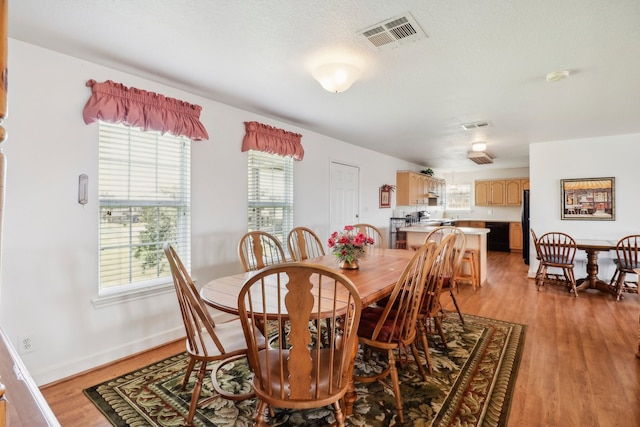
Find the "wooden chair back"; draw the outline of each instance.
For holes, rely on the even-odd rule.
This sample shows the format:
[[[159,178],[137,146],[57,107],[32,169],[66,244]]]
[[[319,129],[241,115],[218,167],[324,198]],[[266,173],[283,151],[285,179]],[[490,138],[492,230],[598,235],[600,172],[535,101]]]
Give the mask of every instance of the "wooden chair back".
[[[239,318],[234,320],[216,325],[209,312],[183,263],[169,242],[164,242],[163,249],[170,266],[177,298],[180,309],[187,338],[186,345],[186,350],[190,357],[181,388],[185,389],[189,381],[190,375],[195,366],[200,363],[196,381],[192,393],[191,402],[187,416],[187,424],[191,425],[198,405],[203,405],[215,398],[222,397],[233,400],[243,400],[254,396],[253,392],[235,394],[222,389],[217,381],[217,371],[228,362],[246,356],[247,348]],[[199,401],[205,375],[208,371],[207,366],[209,362],[218,362],[211,374],[212,384],[216,394],[212,398]],[[256,345],[264,347],[265,343],[264,335],[256,336]]]
[[[433,321],[446,348],[446,338],[442,327],[441,318],[444,314],[440,301],[440,297],[444,284],[452,278],[451,274],[456,268],[454,265],[458,260],[456,251],[459,244],[461,234],[457,233],[450,233],[443,236],[435,249],[432,263],[430,268],[426,273],[424,281],[424,288],[419,308],[417,326],[420,333],[425,356],[430,374],[432,371],[432,366],[427,337],[427,329],[429,329],[429,322]],[[422,370],[422,365],[417,366]]]
[[[430,269],[426,272],[424,282],[424,289],[420,305],[420,315],[423,316],[433,317],[440,309],[440,295],[444,281],[451,277],[450,274],[455,268],[454,264],[458,261],[456,250],[456,244],[460,239],[458,234],[447,234],[442,240],[434,249],[434,257]]]
[[[357,231],[362,233],[369,237],[373,238],[374,243],[371,247],[378,248],[387,248],[386,241],[380,230],[376,227],[370,224],[362,223],[357,224],[352,225]]]
[[[225,349],[221,341],[219,340],[215,331],[215,324],[201,298],[190,276],[182,262],[172,246],[167,241],[162,245],[171,269],[176,293],[187,337],[188,346],[188,351],[193,354],[198,356],[209,357],[212,348],[207,341],[210,339],[215,345],[215,354],[225,354]]]
[[[573,266],[577,248],[575,240],[568,234],[560,232],[549,232],[542,235],[538,241],[538,247],[540,254],[540,261],[550,267],[560,267]]]
[[[616,270],[611,280],[610,285],[615,287],[617,298],[615,299],[620,300],[623,292],[638,292],[637,281],[632,287],[628,286],[629,282],[626,281],[626,274],[636,274],[635,269],[640,268],[640,235],[629,235],[622,238],[617,242],[616,249],[616,258],[614,262],[616,266]]]
[[[319,238],[311,229],[304,227],[295,227],[289,232],[287,242],[290,255],[294,261],[302,261],[310,258],[314,258],[325,255],[325,250]]]
[[[279,264],[287,261],[283,247],[276,237],[264,231],[252,231],[247,233],[240,239],[238,247],[238,254],[244,270],[248,272],[261,269],[268,265]]]
[[[409,344],[413,342],[416,332],[416,320],[418,316],[427,272],[431,269],[437,247],[436,242],[428,242],[421,246],[405,268],[397,282],[382,312],[377,320],[375,328],[370,340],[390,343],[398,343]]]
[[[423,368],[415,344],[417,333],[417,320],[427,272],[431,269],[435,256],[436,242],[428,242],[416,250],[413,257],[404,269],[384,307],[372,306],[364,308],[358,333],[360,343],[382,354],[386,353],[388,367],[372,375],[360,376],[355,377],[356,381],[367,382],[379,381],[386,387],[393,390],[398,419],[400,424],[404,423],[400,385],[395,353],[401,354],[410,348],[424,381],[428,380],[426,373]],[[386,377],[390,377],[391,383],[382,380]]]
[[[536,253],[536,259],[540,260],[540,252],[539,248],[538,243],[539,242],[536,234],[532,228],[530,228],[530,232],[532,237],[534,246]]]
[[[453,226],[439,226],[427,234],[425,241],[433,241],[440,245],[443,242],[444,238],[450,235],[454,235],[455,237],[452,244],[447,244],[445,248],[450,248],[450,252],[449,252],[451,259],[447,264],[447,271],[444,272],[446,278],[452,278],[457,276],[460,269],[466,248],[466,236],[460,228]]]
[[[634,273],[634,269],[640,268],[640,235],[628,235],[619,240],[616,246],[617,266],[618,269],[623,270],[627,273]]]
[[[318,265],[294,262],[266,267],[246,281],[239,295],[238,305],[242,326],[249,349],[249,360],[254,376],[254,390],[259,400],[256,416],[256,425],[263,425],[266,406],[297,409],[321,407],[332,404],[336,413],[337,425],[344,425],[345,415],[342,411],[339,400],[343,397],[352,378],[353,366],[357,348],[357,333],[362,307],[360,296],[354,284],[344,275],[334,270]],[[258,328],[251,325],[268,324],[271,331],[283,331],[266,349],[261,349],[256,345],[260,332]],[[331,328],[315,328],[319,320],[325,320]]]

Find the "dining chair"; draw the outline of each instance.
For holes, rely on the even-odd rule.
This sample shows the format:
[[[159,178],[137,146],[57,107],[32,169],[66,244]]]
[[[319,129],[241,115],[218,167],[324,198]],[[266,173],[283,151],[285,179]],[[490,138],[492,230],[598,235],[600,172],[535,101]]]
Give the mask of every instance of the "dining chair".
[[[251,231],[243,235],[238,244],[238,254],[243,267],[246,272],[262,269],[265,266],[287,262],[284,250],[280,242],[275,236],[263,231]]]
[[[637,274],[634,270],[640,268],[640,235],[629,235],[620,239],[616,245],[616,258],[613,260],[616,268],[611,280],[610,285],[616,289],[616,300],[619,301],[624,291],[638,292],[638,282],[626,282],[626,274]]]
[[[540,267],[536,276],[536,283],[538,291],[544,285],[545,280],[549,279],[547,272],[549,267],[554,268],[561,269],[563,278],[562,282],[572,290],[575,297],[577,297],[576,282],[574,271],[574,260],[577,250],[576,242],[570,235],[560,232],[549,232],[542,235],[538,241],[538,245],[540,257]]]
[[[432,267],[436,246],[436,242],[427,242],[417,250],[397,281],[387,302],[383,307],[377,306],[364,307],[358,331],[359,342],[365,347],[365,355],[370,350],[376,351],[387,358],[387,367],[380,372],[373,375],[354,375],[355,382],[378,382],[394,393],[399,423],[405,422],[402,407],[402,399],[396,361],[396,353],[400,361],[404,360],[404,353],[410,349],[423,379],[427,382],[427,376],[421,362],[415,343],[417,332],[417,319],[427,271]]]
[[[464,239],[464,234],[454,232],[443,236],[435,249],[433,261],[431,267],[427,272],[425,278],[424,290],[422,294],[417,320],[418,331],[420,334],[427,364],[430,375],[432,372],[432,366],[428,344],[427,335],[435,328],[441,339],[444,346],[448,351],[447,342],[442,324],[442,319],[445,313],[441,305],[440,298],[445,281],[451,281],[452,276],[460,257],[458,250]]]
[[[442,291],[448,291],[462,324],[464,324],[464,319],[455,296],[454,291],[459,291],[458,282],[462,276],[459,274],[462,267],[462,263],[466,252],[466,237],[464,233],[460,228],[453,226],[439,226],[429,232],[425,238],[425,241],[433,241],[440,244],[446,236],[451,235],[456,236],[451,255],[453,257],[443,278]]]
[[[295,227],[289,232],[287,241],[289,252],[294,261],[302,261],[310,258],[314,258],[325,255],[325,251],[321,241],[317,235],[310,229],[306,227]]]
[[[186,421],[190,426],[194,418],[197,406],[204,405],[217,398],[222,397],[236,401],[254,397],[253,391],[249,390],[236,394],[223,390],[219,385],[217,379],[217,371],[227,363],[246,356],[248,351],[241,324],[240,318],[223,323],[216,324],[213,320],[183,263],[169,242],[164,242],[163,249],[170,266],[177,298],[186,333],[186,350],[189,355],[189,361],[182,384],[182,390],[186,389],[191,373],[197,364],[200,364],[197,374],[196,382],[193,388],[191,400]],[[217,362],[211,373],[212,385],[217,394],[198,402],[209,362]],[[265,338],[261,333],[257,333],[255,338],[256,346],[265,347]]]
[[[357,347],[357,331],[362,309],[362,302],[356,287],[347,277],[336,271],[320,265],[294,262],[278,265],[268,266],[247,280],[239,293],[238,306],[242,326],[249,351],[248,356],[253,375],[253,388],[259,401],[255,413],[255,425],[265,426],[265,412],[267,408],[309,409],[333,405],[337,426],[345,426],[345,415],[342,409],[341,400],[352,384],[354,363]],[[269,322],[273,330],[286,331],[286,336],[280,335],[269,347],[260,348],[261,334],[259,328],[252,326]],[[325,319],[332,325],[340,325],[329,330],[313,328],[314,320]],[[323,345],[324,339],[318,335],[326,331],[330,345]]]
[[[368,237],[374,238],[374,243],[371,247],[378,248],[386,248],[386,242],[380,230],[376,227],[372,225],[364,223],[359,223],[352,226],[358,231],[364,234]]]

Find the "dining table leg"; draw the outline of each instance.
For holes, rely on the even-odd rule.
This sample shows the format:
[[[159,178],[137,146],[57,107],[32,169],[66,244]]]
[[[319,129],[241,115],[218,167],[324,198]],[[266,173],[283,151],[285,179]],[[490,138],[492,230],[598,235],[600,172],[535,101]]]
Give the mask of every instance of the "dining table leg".
[[[598,250],[594,249],[585,249],[587,257],[587,262],[586,266],[587,276],[576,281],[576,290],[593,289],[597,289],[603,292],[614,294],[616,294],[615,289],[608,283],[598,278]]]

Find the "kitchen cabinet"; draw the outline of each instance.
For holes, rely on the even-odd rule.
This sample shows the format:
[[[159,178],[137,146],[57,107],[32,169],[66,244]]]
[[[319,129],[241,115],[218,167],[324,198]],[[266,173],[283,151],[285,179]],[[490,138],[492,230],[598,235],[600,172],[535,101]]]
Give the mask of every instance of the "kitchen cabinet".
[[[409,171],[397,171],[396,176],[396,205],[401,206],[423,205],[436,206],[442,205],[443,201],[442,195],[445,193],[445,181],[442,179],[422,174]]]
[[[475,206],[521,206],[522,202],[522,191],[529,188],[529,178],[509,178],[498,180],[479,180],[475,181]]]
[[[506,198],[506,206],[522,206],[522,198],[523,190],[529,189],[529,179],[519,178],[521,179],[509,179],[505,180]]]
[[[456,226],[458,227],[479,228],[485,228],[485,222],[483,221],[474,221],[460,220],[456,220]]]
[[[509,246],[512,251],[523,251],[523,241],[522,224],[519,222],[511,222],[509,229]]]
[[[475,182],[475,205],[480,206],[505,206],[505,180],[480,180]]]
[[[522,202],[522,194],[521,179],[506,179],[505,182],[505,198],[507,206],[520,206]]]

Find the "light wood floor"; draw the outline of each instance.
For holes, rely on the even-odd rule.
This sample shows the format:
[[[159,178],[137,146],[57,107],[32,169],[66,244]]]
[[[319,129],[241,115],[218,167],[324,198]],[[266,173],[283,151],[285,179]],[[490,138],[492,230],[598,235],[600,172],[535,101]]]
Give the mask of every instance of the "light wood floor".
[[[528,325],[525,348],[518,376],[508,426],[537,427],[593,426],[604,427],[640,427],[640,360],[635,357],[637,347],[640,300],[638,294],[625,294],[625,299],[617,303],[612,296],[591,290],[580,293],[578,298],[558,287],[548,286],[538,293],[533,280],[526,278],[527,267],[518,253],[488,252],[488,283],[474,292],[468,286],[460,290],[456,297],[464,312]],[[184,343],[180,341],[43,388],[42,392],[64,427],[107,427],[111,425],[83,394],[83,389],[184,350]],[[442,296],[445,306],[452,308],[448,294]],[[576,276],[581,278],[583,272],[577,271]]]

